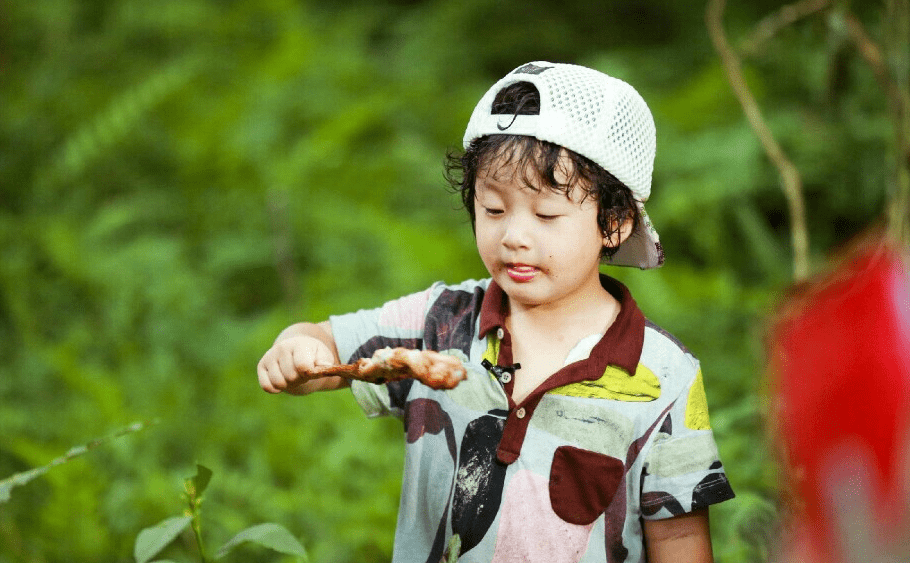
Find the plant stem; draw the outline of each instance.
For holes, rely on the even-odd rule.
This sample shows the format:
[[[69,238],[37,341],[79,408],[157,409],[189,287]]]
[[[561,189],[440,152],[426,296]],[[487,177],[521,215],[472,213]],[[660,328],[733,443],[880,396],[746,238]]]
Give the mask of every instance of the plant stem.
[[[193,516],[192,524],[191,525],[195,536],[199,551],[201,563],[208,563],[201,533],[201,527],[198,513]]]
[[[910,66],[910,57],[907,53],[910,48],[910,3],[906,0],[888,0],[886,13],[888,24],[883,49],[874,41],[856,16],[848,12],[843,15],[846,28],[860,55],[870,67],[887,97],[895,130],[894,151],[895,164],[892,193],[886,212],[889,237],[904,244],[910,243],[910,135]]]
[[[910,52],[910,0],[889,0],[887,7],[888,20],[891,24],[888,30],[886,42],[898,100],[892,103],[895,127],[896,175],[895,179],[896,185],[889,211],[889,225],[891,237],[904,246],[910,244]]]
[[[741,43],[740,51],[746,54],[754,53],[768,41],[784,28],[793,24],[801,19],[827,9],[830,5],[830,0],[800,0],[783,6],[775,12],[762,19],[755,27],[751,35]]]
[[[793,273],[795,281],[801,281],[807,278],[810,271],[809,238],[801,176],[796,166],[791,162],[775,139],[763,116],[756,100],[746,82],[739,57],[730,46],[723,28],[723,15],[725,7],[725,0],[709,0],[706,12],[706,24],[713,44],[720,57],[730,83],[748,121],[761,143],[767,155],[780,174],[783,191],[787,201],[790,219],[791,233],[791,244],[793,252]]]
[[[206,553],[201,532],[201,497],[199,497],[195,487],[189,480],[186,484],[186,497],[188,501],[188,514],[192,517],[191,526],[193,530],[199,553],[199,558],[201,563],[209,563]]]

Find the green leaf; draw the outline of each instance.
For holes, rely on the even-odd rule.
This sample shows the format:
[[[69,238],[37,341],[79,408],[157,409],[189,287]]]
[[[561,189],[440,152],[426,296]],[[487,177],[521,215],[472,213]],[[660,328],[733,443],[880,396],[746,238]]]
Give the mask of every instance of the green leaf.
[[[191,485],[194,496],[197,498],[201,496],[211,480],[212,475],[212,471],[203,465],[197,464],[197,474],[187,482]]]
[[[138,534],[134,549],[134,556],[137,563],[146,563],[168,545],[182,532],[188,527],[193,517],[187,516],[180,516],[167,519],[154,526],[144,529]]]
[[[215,557],[219,560],[239,545],[245,542],[252,542],[281,553],[306,558],[307,554],[303,546],[287,529],[280,525],[272,523],[264,523],[255,525],[240,532],[220,548]]]
[[[150,113],[153,108],[193,78],[200,67],[198,57],[187,56],[151,73],[145,80],[117,96],[104,111],[97,113],[73,135],[69,137],[54,162],[43,170],[36,183],[42,185],[47,182],[53,183],[82,173],[95,161],[133,132],[143,117]]]

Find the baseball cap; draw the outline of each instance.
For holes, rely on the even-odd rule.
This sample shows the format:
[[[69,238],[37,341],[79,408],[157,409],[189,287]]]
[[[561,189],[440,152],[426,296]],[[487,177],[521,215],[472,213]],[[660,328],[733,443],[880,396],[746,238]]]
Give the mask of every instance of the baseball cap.
[[[634,88],[625,82],[595,70],[577,65],[537,61],[520,66],[495,83],[483,96],[472,113],[463,140],[466,149],[474,139],[487,135],[502,134],[523,135],[554,143],[584,156],[602,167],[630,188],[640,210],[641,222],[614,255],[604,259],[609,264],[638,267],[644,269],[660,267],[665,259],[657,234],[643,206],[650,196],[656,141],[654,121],[647,104]],[[502,89],[517,82],[530,82],[539,90],[541,100],[539,115],[505,115],[492,113],[493,100]]]

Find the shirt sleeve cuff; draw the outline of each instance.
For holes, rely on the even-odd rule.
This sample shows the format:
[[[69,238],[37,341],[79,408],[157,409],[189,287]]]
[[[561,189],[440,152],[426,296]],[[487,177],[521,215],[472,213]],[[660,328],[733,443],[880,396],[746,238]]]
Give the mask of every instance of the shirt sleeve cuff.
[[[388,389],[386,385],[379,385],[356,380],[351,382],[351,390],[355,399],[365,414],[369,418],[374,418],[382,416],[387,416],[395,414],[390,406],[390,399]]]

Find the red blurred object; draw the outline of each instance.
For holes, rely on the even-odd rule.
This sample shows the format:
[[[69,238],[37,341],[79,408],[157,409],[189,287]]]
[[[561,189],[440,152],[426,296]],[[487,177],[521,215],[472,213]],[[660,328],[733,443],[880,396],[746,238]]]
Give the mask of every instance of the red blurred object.
[[[904,252],[895,245],[879,244],[860,247],[829,274],[798,289],[788,302],[773,328],[770,343],[776,430],[786,458],[785,475],[799,503],[796,526],[809,533],[809,543],[828,561],[838,559],[843,533],[836,519],[844,507],[836,498],[855,498],[856,491],[836,490],[850,483],[868,483],[861,494],[870,496],[867,508],[879,534],[907,532],[907,462],[910,415],[910,281]],[[852,476],[844,472],[862,472]]]

